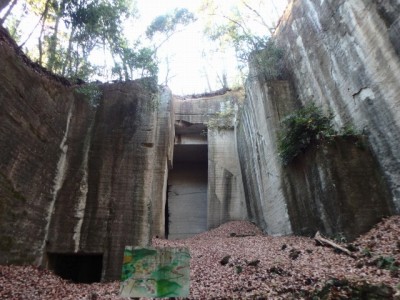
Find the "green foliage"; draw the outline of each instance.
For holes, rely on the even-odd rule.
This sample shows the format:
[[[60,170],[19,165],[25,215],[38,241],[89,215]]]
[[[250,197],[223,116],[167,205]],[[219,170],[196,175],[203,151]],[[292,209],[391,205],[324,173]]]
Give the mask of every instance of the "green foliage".
[[[340,132],[340,135],[345,136],[352,136],[357,135],[357,132],[355,128],[353,127],[355,126],[350,125],[347,125],[343,126]]]
[[[169,36],[176,31],[178,26],[181,25],[185,26],[196,20],[194,14],[189,11],[185,8],[175,9],[173,13],[163,15],[156,17],[148,27],[146,31],[146,34],[148,38],[152,39],[156,33],[160,33]]]
[[[76,92],[85,96],[89,103],[92,107],[95,107],[99,105],[99,102],[102,96],[102,92],[99,87],[99,86],[93,83],[88,83],[90,84],[85,84],[80,86],[76,88]]]
[[[371,258],[373,254],[371,250],[372,249],[366,248],[364,248],[361,253],[363,256]]]
[[[19,37],[19,19],[38,17],[38,23],[33,30],[40,29],[37,46],[32,46],[32,41],[27,51],[32,59],[45,66],[54,73],[71,78],[79,77],[84,80],[90,80],[94,75],[105,76],[114,75],[125,80],[134,79],[149,76],[157,76],[158,65],[154,52],[149,48],[141,46],[139,42],[129,44],[123,33],[125,21],[133,20],[138,16],[134,0],[82,0],[78,1],[56,0],[27,0],[22,15],[13,15],[7,23],[12,30],[14,36]],[[94,62],[90,60],[96,51],[97,56],[101,50],[106,58],[111,56],[114,66],[113,72],[108,72],[109,64],[102,60]],[[29,40],[25,40],[22,46]]]
[[[332,239],[337,242],[340,243],[345,243],[347,242],[347,238],[345,236],[343,232],[341,232],[337,233],[335,236],[334,235]]]
[[[155,51],[147,47],[140,48],[140,43],[136,43],[135,47],[129,47],[124,43],[119,45],[117,52],[121,58],[121,62],[116,62],[112,70],[113,74],[118,76],[120,80],[127,80],[132,79],[136,77],[136,75],[141,78],[146,77],[152,77],[157,78],[158,72],[158,64],[156,60],[156,55]]]
[[[284,57],[284,53],[283,49],[279,48],[271,38],[265,44],[262,50],[252,53],[250,60],[253,64],[256,72],[255,76],[263,78],[265,80],[273,80],[284,79],[288,76],[286,74],[287,72]]]
[[[376,299],[393,299],[394,290],[391,286],[383,284],[374,285],[366,281],[351,281],[344,278],[339,279],[337,278],[331,278],[325,282],[321,289],[317,289],[308,297],[311,299]]]
[[[285,73],[284,59],[283,58],[284,54],[283,50],[277,47],[271,38],[271,35],[273,26],[266,16],[260,9],[268,6],[255,1],[240,1],[225,11],[221,11],[221,5],[218,1],[206,0],[201,9],[208,15],[220,16],[220,22],[211,20],[205,28],[204,33],[212,42],[219,42],[219,47],[222,48],[228,45],[234,48],[241,73],[247,73],[248,62],[252,62],[253,66],[256,71],[256,76],[262,75],[268,80],[281,79]]]
[[[375,262],[378,267],[382,269],[386,269],[392,271],[398,271],[399,269],[399,265],[396,261],[395,258],[391,257],[383,256],[379,256],[375,261]]]
[[[260,36],[253,34],[242,26],[241,25],[238,20],[233,19],[229,19],[229,22],[220,26],[210,27],[205,30],[205,34],[213,41],[220,41],[220,43],[226,43],[230,44],[234,47],[238,61],[241,63],[241,67],[243,67],[247,64],[252,53],[259,51],[265,48],[270,40],[269,36]]]
[[[230,102],[226,102],[226,105],[218,112],[213,116],[209,118],[208,123],[207,121],[206,125],[209,131],[215,131],[228,130],[233,128],[234,126],[234,122],[236,114],[236,110],[234,105]]]
[[[10,35],[17,43],[19,42],[21,38],[21,34],[19,30],[19,27],[21,20],[14,17],[9,21],[8,25],[9,23],[8,27]]]
[[[333,113],[324,114],[321,109],[317,107],[314,103],[309,103],[304,107],[286,117],[282,122],[283,128],[278,137],[278,147],[279,155],[284,165],[288,165],[292,160],[306,149],[309,145],[318,140],[328,138],[337,133],[333,128],[332,120],[333,118]]]

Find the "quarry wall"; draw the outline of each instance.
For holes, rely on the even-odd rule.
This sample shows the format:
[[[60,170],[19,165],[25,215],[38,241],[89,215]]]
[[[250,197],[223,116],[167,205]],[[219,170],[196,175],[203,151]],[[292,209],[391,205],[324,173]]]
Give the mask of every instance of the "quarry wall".
[[[277,46],[285,52],[285,62],[288,74],[285,81],[267,80],[258,74],[258,65],[252,64],[246,88],[246,99],[240,119],[238,134],[238,148],[250,218],[271,234],[286,234],[291,232],[310,235],[318,229],[332,236],[341,232],[351,239],[368,229],[381,217],[399,212],[398,187],[400,171],[399,158],[399,82],[400,71],[398,45],[399,36],[398,23],[400,2],[396,1],[326,1],[294,0],[288,7],[274,36]],[[279,160],[277,146],[277,137],[283,118],[311,101],[327,112],[332,110],[336,129],[344,125],[353,126],[358,132],[367,136],[367,153],[354,148],[354,144],[343,142],[336,145],[336,150],[321,147],[312,158],[302,157],[295,167],[284,167]],[[355,231],[345,227],[348,211],[358,222]],[[366,187],[370,188],[366,197],[356,200]],[[351,158],[352,166],[347,163],[346,157]],[[378,175],[368,172],[377,169]],[[366,184],[375,177],[374,184]],[[355,176],[361,183],[355,182]]]
[[[54,256],[66,254],[89,255],[100,255],[102,260],[102,280],[120,278],[124,245],[148,245],[155,227],[155,231],[163,220],[157,215],[158,207],[165,205],[167,173],[172,160],[173,128],[172,94],[168,89],[151,90],[145,81],[137,81],[100,85],[101,96],[97,104],[90,103],[86,97],[64,82],[57,82],[58,78],[27,64],[26,59],[15,51],[14,45],[5,39],[0,39],[0,83],[0,140],[1,146],[0,173],[0,263],[31,263],[47,266],[47,254]]]
[[[330,235],[343,233],[350,239],[367,230],[384,216],[400,212],[400,4],[397,0],[382,1],[361,0],[295,0],[289,6],[275,34],[276,44],[284,50],[288,74],[285,80],[266,80],[257,75],[257,66],[252,65],[246,87],[246,99],[237,117],[236,108],[241,96],[234,92],[197,99],[174,99],[168,89],[152,90],[143,80],[100,85],[101,98],[95,106],[64,79],[49,74],[22,55],[19,49],[1,33],[0,42],[0,264],[29,263],[47,266],[47,253],[54,258],[61,254],[100,255],[102,263],[102,280],[120,278],[123,249],[125,245],[147,245],[152,236],[181,238],[215,227],[227,221],[248,219],[257,223],[269,234],[280,235],[293,233],[311,235],[318,230]],[[284,167],[278,156],[277,138],[282,118],[312,101],[327,111],[333,111],[335,126],[351,125],[360,135],[345,139],[337,138],[330,144],[320,143],[298,157],[291,166]],[[218,126],[226,111],[232,107],[236,110],[229,126]],[[205,125],[217,117],[217,126],[213,128]],[[196,211],[198,215],[188,215],[189,210]]]
[[[175,99],[176,136],[175,141],[174,161],[201,161],[205,164],[207,173],[206,212],[205,229],[214,228],[230,220],[241,220],[246,219],[247,215],[244,199],[243,188],[235,137],[234,119],[228,120],[231,126],[220,128],[214,128],[205,126],[213,119],[218,122],[221,118],[219,113],[233,108],[237,103],[242,101],[240,93],[229,92],[223,95],[196,99]],[[186,185],[185,180],[174,183],[180,185]],[[192,168],[187,163],[188,169]],[[176,191],[172,185],[171,189]]]
[[[390,186],[397,212],[400,212],[400,129],[400,55],[398,42],[400,38],[400,2],[395,0],[391,1],[366,1],[362,0],[346,1],[325,1],[296,0],[289,6],[275,35],[278,45],[285,50],[297,97],[303,102],[312,101],[334,113],[336,126],[351,125],[366,135]]]

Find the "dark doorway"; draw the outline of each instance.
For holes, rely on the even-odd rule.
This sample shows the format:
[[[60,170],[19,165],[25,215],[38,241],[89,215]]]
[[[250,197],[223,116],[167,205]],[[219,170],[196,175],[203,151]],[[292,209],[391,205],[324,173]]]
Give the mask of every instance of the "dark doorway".
[[[168,216],[165,221],[168,222],[168,239],[181,239],[189,237],[207,230],[207,216],[208,204],[207,200],[208,184],[208,149],[207,136],[203,134],[208,128],[202,123],[193,123],[183,120],[177,120],[175,123],[175,138],[173,158],[173,169],[169,171],[168,178],[168,187],[166,212]]]
[[[102,266],[103,254],[67,254],[49,253],[48,255],[49,269],[53,270],[56,274],[64,279],[70,280],[76,283],[92,283],[101,281]]]
[[[171,186],[169,184],[167,187],[166,203],[165,208],[165,238],[167,238],[168,240],[169,230],[170,216],[168,202],[168,196],[170,189]]]
[[[169,172],[168,179],[168,190],[166,211],[168,214],[168,237],[170,239],[180,239],[189,237],[207,230],[207,184],[208,180],[207,153],[207,145],[177,145],[174,151],[174,168]]]

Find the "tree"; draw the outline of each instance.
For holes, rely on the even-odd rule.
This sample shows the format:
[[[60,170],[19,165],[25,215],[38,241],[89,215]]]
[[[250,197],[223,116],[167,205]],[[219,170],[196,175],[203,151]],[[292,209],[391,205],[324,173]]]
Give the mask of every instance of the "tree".
[[[158,69],[157,61],[154,54],[154,50],[143,46],[138,42],[130,44],[123,34],[124,24],[127,20],[134,20],[138,15],[134,0],[28,0],[24,3],[23,10],[31,17],[36,16],[38,21],[26,39],[20,44],[21,48],[34,36],[35,31],[40,30],[37,35],[37,47],[32,47],[30,42],[29,53],[33,59],[44,65],[52,72],[68,77],[77,77],[87,80],[94,74],[110,67],[106,62],[101,66],[98,62],[91,63],[91,57],[94,52],[102,51],[106,61],[106,57],[113,57],[113,73],[126,80],[146,76],[156,76]],[[18,22],[9,22],[9,25],[16,37],[18,33]],[[20,19],[24,18],[23,14]]]
[[[185,8],[175,9],[174,12],[156,17],[148,27],[146,31],[146,35],[149,39],[153,39],[158,33],[164,36],[164,39],[156,46],[156,50],[159,48],[167,41],[177,32],[179,31],[179,27],[186,26],[195,21],[196,19],[193,13],[192,13]]]
[[[247,66],[250,59],[268,59],[265,55],[257,56],[251,55],[255,53],[261,53],[263,49],[270,48],[269,52],[275,54],[281,58],[281,52],[271,50],[277,50],[270,37],[274,29],[274,23],[267,16],[262,14],[272,9],[276,11],[274,1],[248,0],[239,0],[236,5],[227,8],[221,6],[223,4],[214,0],[204,0],[201,7],[200,11],[208,21],[204,31],[204,33],[210,40],[218,43],[219,49],[223,49],[229,47],[233,47],[235,51],[237,60],[239,63],[239,67],[243,73],[243,76],[247,76]],[[267,5],[270,5],[269,10]]]

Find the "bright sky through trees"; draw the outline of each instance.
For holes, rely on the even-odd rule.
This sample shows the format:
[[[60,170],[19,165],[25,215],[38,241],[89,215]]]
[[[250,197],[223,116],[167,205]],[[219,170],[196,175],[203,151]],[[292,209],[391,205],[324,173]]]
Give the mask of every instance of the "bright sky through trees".
[[[271,28],[275,26],[278,20],[287,4],[288,0],[214,0],[217,6],[217,11],[201,11],[200,8],[207,5],[208,0],[170,0],[166,1],[150,0],[138,0],[138,7],[142,20],[147,24],[158,15],[162,15],[178,7],[188,9],[196,14],[198,21],[188,26],[183,30],[175,34],[160,50],[160,70],[159,79],[160,83],[165,83],[165,77],[169,76],[168,85],[175,94],[184,94],[201,93],[222,88],[218,78],[225,72],[230,85],[237,85],[242,84],[240,74],[237,70],[237,64],[233,48],[229,47],[217,52],[215,48],[219,47],[204,36],[203,32],[207,22],[215,23],[227,21],[224,16],[229,16],[232,7],[245,3],[254,8]],[[267,30],[254,13],[249,8],[245,8],[249,19],[249,24],[256,34],[268,34]],[[206,15],[210,12],[214,15]]]
[[[52,70],[66,76],[82,74],[82,67],[87,65],[85,78],[98,79],[104,81],[116,79],[136,78],[141,75],[149,74],[148,68],[144,74],[142,69],[132,72],[138,66],[135,62],[138,54],[153,55],[144,48],[155,49],[159,66],[158,79],[160,84],[167,84],[175,94],[184,94],[202,93],[220,89],[227,83],[229,87],[241,85],[246,74],[238,71],[237,50],[228,39],[238,33],[230,31],[229,26],[239,24],[239,32],[260,37],[270,35],[289,0],[131,0],[19,0],[5,24],[18,29],[16,33],[17,43],[29,52],[33,60],[41,62],[46,66],[55,66]],[[138,18],[131,17],[119,20],[114,16],[115,22],[122,22],[117,26],[92,30],[84,23],[78,23],[75,32],[70,30],[79,7],[90,7],[91,3],[99,3],[105,7],[111,7],[117,3],[131,3],[138,13]],[[186,26],[182,25],[177,26],[173,35],[164,42],[166,36],[161,33],[156,34],[151,41],[145,34],[147,28],[157,16],[173,13],[176,8],[186,8],[195,15],[196,21]],[[60,31],[58,35],[54,35],[57,17],[57,8],[64,21],[59,23]],[[59,44],[56,54],[50,52],[54,36]],[[75,58],[76,71],[80,68],[78,73],[72,73],[74,65],[70,62],[74,54],[84,56]],[[108,15],[103,16],[105,22],[111,18],[112,10],[109,10]],[[47,15],[44,11],[46,3],[51,3]],[[122,36],[116,31],[118,26],[123,26]],[[91,37],[96,38],[97,46],[87,39]],[[86,19],[95,25],[96,18]],[[114,30],[107,36],[104,30]],[[6,9],[0,13],[0,18],[5,15]],[[60,10],[60,5],[65,5],[65,10]],[[81,34],[81,43],[76,32]],[[93,11],[98,15],[101,10]],[[98,9],[93,4],[92,9]],[[81,47],[83,42],[86,48]]]

